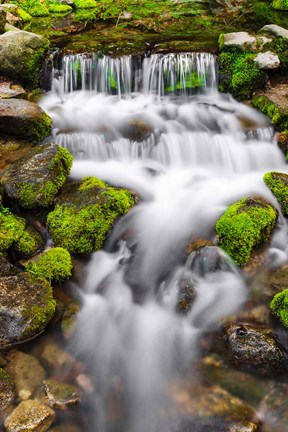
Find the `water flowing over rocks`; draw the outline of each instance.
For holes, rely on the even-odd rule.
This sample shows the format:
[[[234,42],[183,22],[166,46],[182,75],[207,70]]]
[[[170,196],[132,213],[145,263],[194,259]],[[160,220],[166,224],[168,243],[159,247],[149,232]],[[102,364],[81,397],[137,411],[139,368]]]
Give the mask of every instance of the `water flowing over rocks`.
[[[15,99],[7,99],[5,100],[0,100],[0,131],[3,135],[7,135],[19,138],[30,140],[33,142],[37,142],[41,141],[51,133],[51,121],[48,115],[36,104],[30,101]]]
[[[55,415],[54,411],[51,408],[44,404],[35,400],[28,400],[20,403],[14,410],[6,419],[4,424],[6,432],[44,432],[48,430],[54,419]]]
[[[27,273],[22,273],[18,275],[3,277],[0,280],[0,320],[1,324],[0,333],[0,345],[2,348],[31,339],[42,332],[52,317],[55,310],[55,302],[53,298],[52,288],[44,279],[37,279]]]
[[[33,149],[15,162],[5,173],[0,180],[4,186],[5,192],[9,198],[17,201],[22,206],[26,208],[41,207],[46,207],[50,206],[59,190],[63,185],[70,171],[72,164],[72,157],[68,151],[53,144],[44,144]]]

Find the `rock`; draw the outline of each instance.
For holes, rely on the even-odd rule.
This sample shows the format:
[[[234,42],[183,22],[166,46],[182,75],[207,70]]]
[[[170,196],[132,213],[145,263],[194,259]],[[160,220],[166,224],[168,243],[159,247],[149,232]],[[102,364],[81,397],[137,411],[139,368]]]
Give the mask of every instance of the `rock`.
[[[265,430],[270,431],[284,432],[288,432],[288,387],[287,383],[281,382],[275,382],[271,387],[268,393],[261,403],[259,408],[259,412],[261,416],[265,425]]]
[[[46,405],[35,400],[27,400],[20,403],[6,419],[4,424],[6,432],[44,432],[48,430],[53,421],[55,417],[55,413],[51,408]]]
[[[34,394],[37,389],[41,386],[44,379],[46,375],[45,371],[36,358],[31,355],[18,351],[12,351],[8,357],[9,362],[6,368],[13,380],[15,384],[17,393],[19,400],[26,400],[31,398]]]
[[[133,205],[135,201],[133,197],[127,190],[110,187],[100,180],[92,177],[86,177],[80,181],[67,184],[61,189],[61,194],[56,200],[55,210],[48,214],[47,223],[53,240],[55,244],[66,249],[71,253],[89,253],[102,247],[108,232],[112,226],[116,218],[126,213]]]
[[[284,131],[288,129],[288,97],[287,99],[288,91],[288,84],[278,84],[273,86],[267,90],[262,92],[258,92],[252,99],[252,105],[257,108],[269,117],[270,117],[272,123],[275,128],[280,131]]]
[[[73,364],[73,360],[71,356],[54,343],[50,343],[45,346],[45,347],[41,355],[41,359],[46,366],[54,371],[58,369],[65,369],[69,367]]]
[[[274,295],[287,288],[288,284],[288,265],[287,264],[273,271],[269,271],[263,272],[257,275],[253,280],[251,286],[251,297],[253,301],[259,303],[261,302],[267,305],[272,299]]]
[[[2,424],[3,417],[7,414],[7,411],[11,408],[15,398],[15,387],[13,382],[11,378],[8,373],[1,368],[0,369],[0,424]]]
[[[270,51],[266,51],[268,52],[260,53],[256,56],[254,60],[260,69],[269,70],[278,68],[280,64],[280,60],[278,56],[272,52]]]
[[[215,246],[205,246],[191,253],[187,260],[187,265],[191,270],[195,274],[200,277],[203,277],[209,273],[213,273],[218,271],[231,272],[235,272],[233,265],[225,255],[221,249]]]
[[[68,151],[54,144],[44,144],[33,149],[15,162],[3,175],[1,180],[4,185],[5,192],[9,198],[19,201],[20,205],[26,208],[43,207],[47,207],[51,205],[55,196],[66,180],[71,168],[73,159]]]
[[[0,9],[0,35],[4,33],[5,29],[6,19],[6,11],[2,9]]]
[[[51,133],[51,119],[36,103],[25,100],[13,99],[2,99],[0,102],[0,133],[11,136],[29,140],[36,143],[41,141]],[[1,44],[0,49],[1,51]]]
[[[284,173],[274,172],[269,172],[264,175],[263,179],[265,183],[276,197],[281,206],[282,211],[285,216],[288,216],[288,175]]]
[[[63,410],[67,409],[69,407],[77,405],[80,401],[80,397],[78,389],[75,386],[57,382],[58,381],[50,380],[52,379],[43,381],[44,388],[47,399],[49,405],[58,409]]]
[[[17,268],[12,264],[9,261],[6,255],[4,254],[0,254],[0,277],[7,276],[16,275],[18,272]]]
[[[284,289],[284,290],[276,294],[273,298],[270,304],[271,313],[278,317],[282,324],[287,328],[288,328],[288,289]]]
[[[62,333],[65,339],[69,339],[74,334],[76,327],[75,329],[77,318],[77,313],[79,312],[80,306],[77,302],[72,302],[66,306],[65,310],[62,317],[61,323],[61,327]]]
[[[265,376],[272,376],[287,373],[287,356],[280,345],[278,339],[269,327],[243,323],[227,323],[223,328],[223,339],[226,345],[229,361],[236,367],[251,372]]]
[[[30,150],[33,146],[33,144],[25,141],[26,140],[21,140],[13,139],[12,137],[8,137],[0,136],[0,174],[2,170],[10,165]]]
[[[8,78],[0,77],[0,99],[21,98],[26,98],[27,94],[26,92],[20,84],[13,83],[13,81],[6,79]]]
[[[62,248],[56,247],[57,248],[52,248],[45,251],[32,258],[26,265],[26,270],[37,276],[44,278],[50,282],[61,283],[67,278],[71,276],[72,264],[70,255],[68,251]]]
[[[15,276],[9,276],[0,278],[0,347],[4,348],[10,345],[28,340],[36,336],[42,332],[52,317],[55,310],[55,303],[51,286],[45,280],[32,277],[29,273],[22,273]]]
[[[259,33],[267,33],[272,34],[272,35],[277,37],[281,37],[288,40],[288,30],[277,25],[273,24],[268,24],[270,25],[266,25],[259,30]]]
[[[277,142],[278,146],[282,151],[286,158],[287,158],[288,152],[288,131],[284,131],[275,136],[277,136]]]
[[[37,87],[39,84],[40,71],[49,46],[49,41],[43,37],[26,31],[16,30],[18,31],[8,31],[0,36],[0,74],[19,81],[31,88]]]
[[[216,224],[216,231],[219,237],[219,246],[223,248],[225,252],[229,254],[236,264],[241,265],[247,263],[253,250],[260,245],[267,241],[276,222],[278,216],[277,211],[269,204],[261,198],[250,198],[243,199],[232,205],[226,211],[218,220]]]
[[[257,43],[256,37],[250,35],[246,32],[232,32],[234,33],[221,34],[219,38],[219,43],[221,51],[222,50],[226,48],[237,48],[243,51],[255,51]]]
[[[176,310],[181,313],[183,314],[187,314],[190,310],[196,298],[197,292],[197,287],[195,281],[192,280],[191,277],[183,275],[177,285],[178,285],[178,293],[177,297]]]

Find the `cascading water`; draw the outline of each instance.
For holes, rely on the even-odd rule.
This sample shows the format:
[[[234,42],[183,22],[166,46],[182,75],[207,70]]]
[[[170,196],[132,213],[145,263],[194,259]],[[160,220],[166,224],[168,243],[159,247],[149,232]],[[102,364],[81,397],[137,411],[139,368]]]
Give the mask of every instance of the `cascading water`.
[[[86,56],[80,55],[63,57],[62,69],[54,70],[52,91],[42,100],[42,107],[52,116],[54,127],[53,141],[66,148],[76,157],[71,175],[77,179],[91,174],[117,186],[128,187],[142,198],[132,211],[117,223],[103,251],[95,251],[87,268],[81,309],[73,348],[83,360],[94,384],[90,400],[93,421],[90,417],[87,431],[112,432],[157,432],[177,430],[181,416],[169,389],[173,382],[182,379],[197,355],[197,336],[216,325],[220,319],[239,308],[246,296],[246,285],[240,273],[223,253],[215,252],[223,264],[214,268],[204,265],[207,257],[191,256],[184,262],[184,250],[188,243],[198,238],[215,240],[214,223],[230,204],[243,197],[262,195],[280,210],[277,202],[262,180],[263,174],[274,169],[285,171],[284,158],[272,139],[273,132],[262,115],[229,97],[218,93],[216,59],[210,54],[183,53],[185,54],[154,55],[137,61],[128,56],[117,59],[94,55]],[[271,258],[286,261],[286,225],[281,216],[271,244]],[[179,314],[176,307],[184,278],[195,288],[196,298],[186,315]],[[121,408],[112,410],[113,403]]]

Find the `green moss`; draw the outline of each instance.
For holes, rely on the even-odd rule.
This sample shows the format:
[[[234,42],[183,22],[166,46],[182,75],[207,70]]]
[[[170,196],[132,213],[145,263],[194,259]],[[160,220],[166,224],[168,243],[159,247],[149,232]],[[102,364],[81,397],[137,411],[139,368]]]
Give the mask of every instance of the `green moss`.
[[[42,277],[51,282],[61,283],[65,279],[71,276],[72,264],[71,257],[68,251],[64,249],[59,247],[54,248],[46,251],[34,260],[28,263],[26,269],[31,273],[37,276]]]
[[[31,227],[28,226],[15,244],[15,250],[23,257],[27,258],[36,253],[43,245],[43,240],[41,236],[36,230]]]
[[[87,9],[96,8],[97,6],[97,4],[95,0],[74,0],[74,7],[77,9]]]
[[[18,13],[18,17],[25,23],[30,22],[32,18],[30,14],[23,10],[24,9],[19,8],[17,12]]]
[[[18,0],[17,2],[20,7],[26,12],[33,17],[44,17],[49,15],[49,12],[46,6],[39,1],[41,0]]]
[[[270,189],[276,197],[280,204],[284,215],[288,216],[288,175],[283,173],[271,172],[269,172],[264,175],[263,179],[265,183]]]
[[[34,51],[33,55],[31,54],[25,65],[25,75],[22,76],[21,79],[29,88],[35,88],[39,86],[39,82],[40,70],[43,62],[45,58],[47,52],[50,46],[50,42],[47,40],[46,44],[42,48],[38,48]],[[27,135],[33,142],[37,142],[42,141],[45,137],[51,133],[51,119],[46,113],[42,121],[34,128],[27,130]]]
[[[270,307],[272,314],[276,315],[282,323],[284,326],[288,328],[288,289],[284,289],[282,292],[278,293],[275,295],[270,303]]]
[[[275,224],[277,217],[277,211],[270,205],[264,202],[260,199],[252,198],[247,198],[239,201],[229,207],[216,223],[216,230],[219,236],[219,244],[232,258],[236,264],[241,265],[245,264],[249,259],[252,251],[255,247],[260,245],[269,238],[270,233]]]
[[[71,13],[73,9],[72,8],[72,7],[66,4],[58,3],[51,3],[48,5],[48,9],[51,14],[64,14]]]
[[[273,125],[279,130],[284,130],[288,129],[288,112],[281,110],[278,106],[274,104],[274,102],[264,95],[261,95],[253,97],[252,102],[253,106],[259,109],[270,118]]]
[[[264,72],[258,68],[257,64],[254,61],[256,55],[254,54],[241,52],[234,49],[235,50],[221,52],[219,56],[219,90],[223,92],[230,92],[235,97],[240,100],[247,99],[251,97],[254,90],[261,87],[266,82],[266,76]]]
[[[102,247],[108,232],[117,217],[126,213],[135,202],[132,196],[127,190],[110,188],[103,181],[90,177],[81,180],[78,190],[79,195],[73,200],[64,204],[57,204],[53,212],[49,213],[47,220],[48,227],[55,243],[67,249],[72,253],[89,253]],[[86,195],[88,203],[84,205],[80,202],[84,192]]]
[[[25,208],[29,208],[33,207],[37,194],[32,185],[28,184],[25,182],[19,184],[19,200],[21,205]]]
[[[224,34],[222,34],[224,33],[220,34],[218,41],[220,51],[224,49],[225,48],[224,43]]]
[[[274,0],[272,4],[272,7],[277,10],[288,11],[288,0]]]
[[[17,216],[10,212],[10,210],[6,208],[2,208],[0,212],[0,252],[7,250],[13,243],[18,241],[24,233],[25,227],[25,220]]]
[[[267,45],[267,49],[277,54],[280,60],[280,65],[278,69],[278,71],[283,71],[287,72],[288,68],[288,40],[281,37],[273,37],[272,41]]]

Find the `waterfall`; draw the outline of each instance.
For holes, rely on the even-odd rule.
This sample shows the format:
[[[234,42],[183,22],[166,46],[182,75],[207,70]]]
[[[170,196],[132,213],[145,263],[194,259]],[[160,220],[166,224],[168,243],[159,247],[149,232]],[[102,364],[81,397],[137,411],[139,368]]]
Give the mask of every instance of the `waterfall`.
[[[197,341],[200,334],[215,327],[222,318],[236,311],[245,301],[247,290],[245,279],[226,255],[215,248],[224,264],[211,270],[200,261],[206,257],[185,258],[185,249],[190,242],[201,237],[215,243],[215,222],[230,204],[244,197],[261,195],[281,211],[275,198],[262,180],[264,172],[275,170],[286,172],[285,159],[273,139],[273,131],[266,117],[229,96],[217,93],[217,58],[206,53],[163,54],[156,54],[139,60],[129,56],[114,58],[94,54],[65,56],[60,69],[54,68],[52,90],[40,103],[53,119],[53,141],[69,150],[75,158],[71,176],[76,179],[91,175],[102,179],[112,185],[129,188],[139,196],[140,202],[124,217],[118,221],[108,239],[103,250],[94,253],[85,269],[84,281],[79,290],[84,301],[78,317],[77,330],[71,349],[85,365],[93,386],[86,407],[89,418],[87,432],[157,432],[176,430],[182,415],[171,391],[174,382],[184,380],[197,356]],[[272,256],[287,262],[287,226],[281,215],[270,245]],[[192,290],[196,289],[196,299],[184,316],[176,311],[182,279],[188,280]],[[114,418],[111,409],[111,399],[119,405],[120,414]]]

